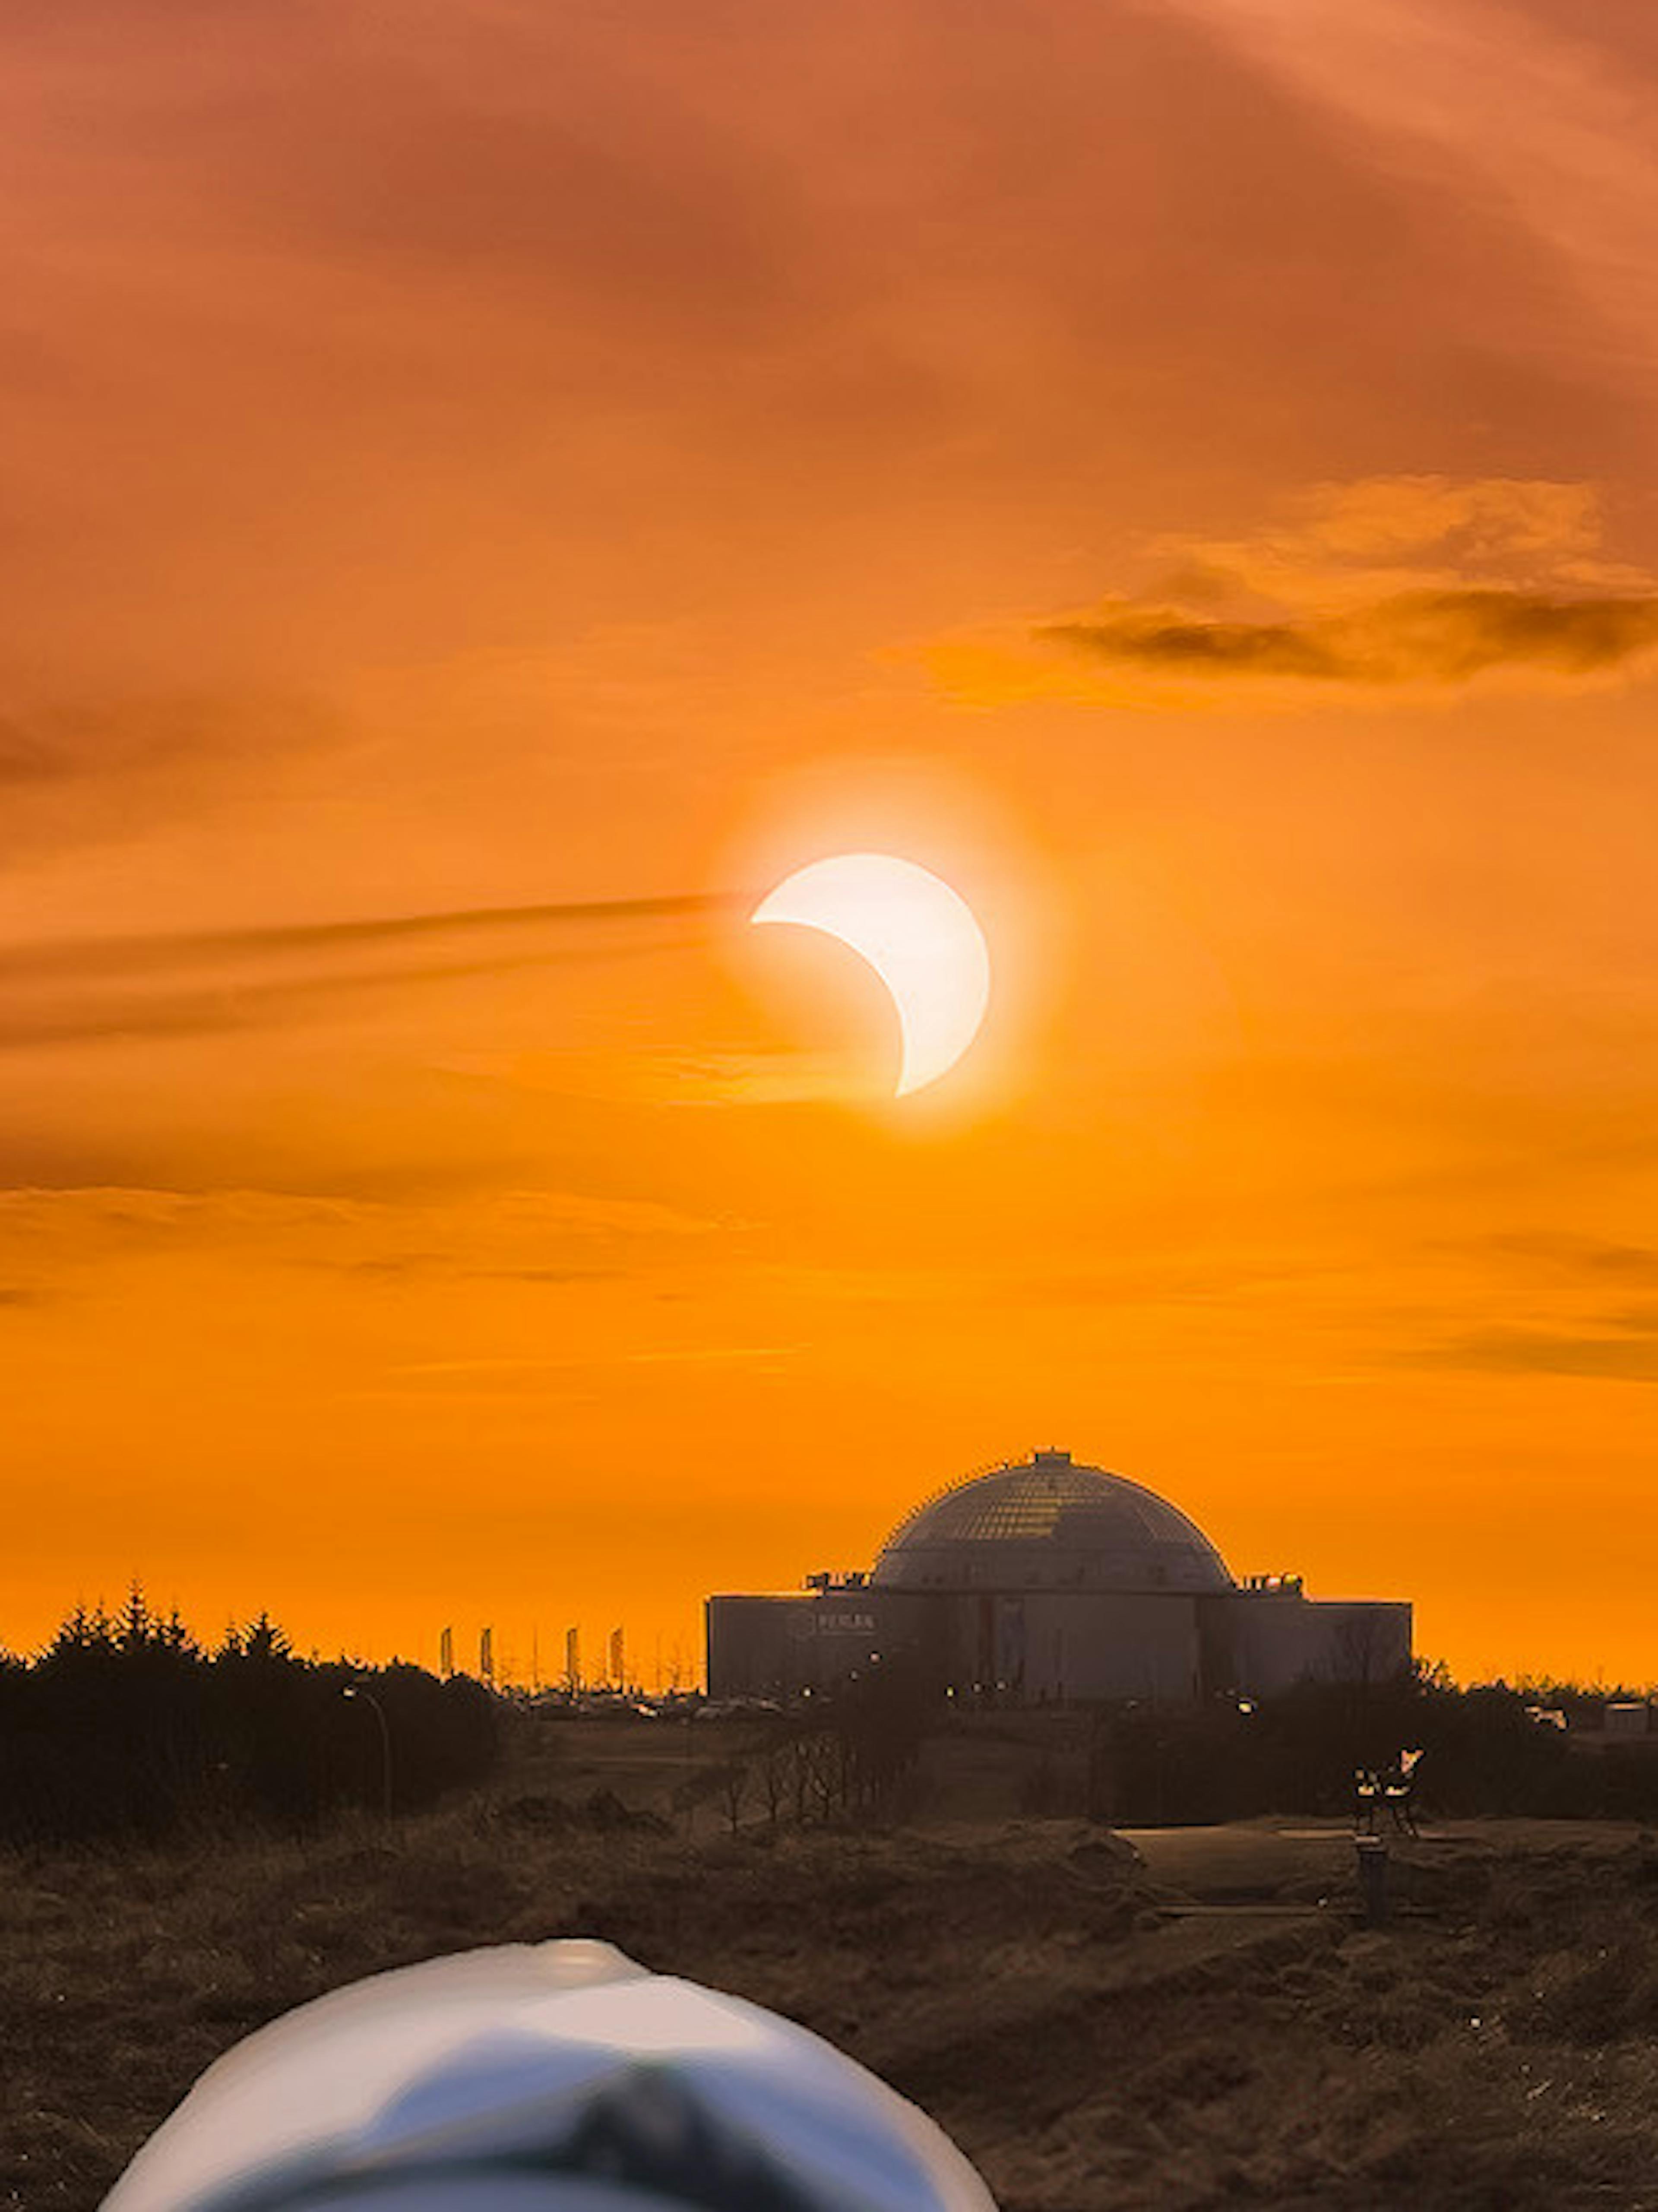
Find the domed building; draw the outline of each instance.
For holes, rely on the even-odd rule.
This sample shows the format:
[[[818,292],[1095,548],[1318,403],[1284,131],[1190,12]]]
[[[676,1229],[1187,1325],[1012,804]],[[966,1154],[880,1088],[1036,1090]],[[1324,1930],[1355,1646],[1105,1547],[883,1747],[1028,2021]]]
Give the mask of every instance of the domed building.
[[[808,1575],[800,1590],[774,1595],[718,1595],[706,1601],[709,1696],[791,1698],[905,1658],[939,1688],[976,1703],[1065,1702],[1132,1698],[1187,1703],[1218,1691],[1260,1695],[1303,1679],[1379,1680],[1411,1661],[1412,1607],[1405,1602],[1310,1601],[1296,1576],[1268,1575],[1236,1582],[1204,1531],[1166,1498],[1126,1478],[1048,1449],[955,1482],[915,1507],[890,1533],[870,1572]]]
[[[912,1510],[882,1547],[872,1579],[876,1587],[898,1589],[1040,1589],[1224,1590],[1234,1586],[1220,1554],[1193,1522],[1156,1493],[1117,1474],[1073,1463],[1068,1453],[1049,1451],[952,1484]]]

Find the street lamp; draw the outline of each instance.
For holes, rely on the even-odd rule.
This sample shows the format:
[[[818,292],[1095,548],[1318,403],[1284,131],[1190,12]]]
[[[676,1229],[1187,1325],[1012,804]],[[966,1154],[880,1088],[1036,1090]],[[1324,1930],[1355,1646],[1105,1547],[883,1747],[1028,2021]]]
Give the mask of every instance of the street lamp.
[[[390,1731],[383,1709],[378,1698],[362,1683],[352,1683],[344,1686],[342,1694],[345,1698],[359,1700],[367,1704],[374,1711],[379,1725],[382,1752],[382,1790],[384,1814],[389,1820],[392,1809],[392,1772]]]

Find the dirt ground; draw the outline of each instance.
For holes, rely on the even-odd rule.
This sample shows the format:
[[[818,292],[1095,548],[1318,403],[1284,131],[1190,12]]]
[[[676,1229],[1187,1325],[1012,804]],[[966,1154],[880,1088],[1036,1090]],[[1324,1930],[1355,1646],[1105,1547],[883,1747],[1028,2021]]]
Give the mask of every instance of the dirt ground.
[[[704,1752],[639,1729],[553,1744],[477,1800],[386,1826],[359,1821],[303,1844],[202,1839],[185,1850],[0,1860],[0,2205],[14,2212],[90,2212],[137,2145],[216,2054],[269,2017],[362,1974],[477,1943],[604,1936],[648,1966],[753,1997],[826,2036],[931,2112],[980,2166],[1005,2212],[1193,2212],[1236,2205],[1427,2212],[1658,2211],[1658,1847],[1628,1827],[1467,1822],[1391,1849],[1392,1918],[1371,1928],[1359,1912],[1351,1836],[1338,1827],[1287,1820],[1112,1836],[1077,1819],[1005,1818],[961,1797],[931,1822],[884,1832],[727,1830],[716,1808],[673,1815],[675,1783]],[[659,1819],[648,1824],[580,1809],[595,1788]]]

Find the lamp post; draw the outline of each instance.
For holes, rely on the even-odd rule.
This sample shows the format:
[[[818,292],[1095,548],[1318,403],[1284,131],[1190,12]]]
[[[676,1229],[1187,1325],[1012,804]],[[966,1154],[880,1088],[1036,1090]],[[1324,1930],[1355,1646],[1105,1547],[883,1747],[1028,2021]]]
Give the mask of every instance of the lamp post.
[[[392,1812],[392,1773],[390,1732],[384,1711],[379,1700],[362,1683],[352,1683],[344,1686],[342,1694],[345,1698],[362,1701],[373,1710],[379,1725],[381,1741],[383,1813],[388,1820]]]

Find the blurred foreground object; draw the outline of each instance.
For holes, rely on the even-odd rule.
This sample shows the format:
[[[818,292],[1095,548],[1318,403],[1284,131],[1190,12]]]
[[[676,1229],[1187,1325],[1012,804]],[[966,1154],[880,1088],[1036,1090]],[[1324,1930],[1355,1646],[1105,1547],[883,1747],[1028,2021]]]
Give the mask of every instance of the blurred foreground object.
[[[872,2074],[806,2030],[747,2002],[647,1971],[606,1942],[574,1940],[479,1949],[375,1976],[302,2006],[259,2030],[214,2063],[133,2161],[105,2203],[105,2212],[665,2212],[687,2206],[721,2212],[996,2212],[985,2185],[939,2128]]]

